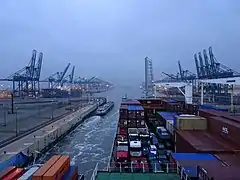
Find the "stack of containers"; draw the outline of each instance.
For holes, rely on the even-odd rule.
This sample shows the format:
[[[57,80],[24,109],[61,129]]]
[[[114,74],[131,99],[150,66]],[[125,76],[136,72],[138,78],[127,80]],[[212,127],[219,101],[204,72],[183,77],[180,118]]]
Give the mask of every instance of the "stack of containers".
[[[178,102],[174,100],[164,100],[163,102],[164,106],[167,111],[176,112],[182,112],[184,107],[184,105],[180,102]]]
[[[163,127],[165,127],[170,134],[171,134],[172,140],[174,139],[175,133],[175,128],[177,124],[176,117],[174,117],[178,114],[171,112],[159,112],[157,113],[159,118],[158,119],[161,123]]]
[[[128,106],[126,105],[121,105],[120,108],[120,119],[127,119],[128,115]]]
[[[194,178],[197,179],[198,177],[197,166],[200,165],[204,165],[210,163],[215,162],[219,163],[219,161],[214,155],[205,153],[171,153],[170,156],[170,171],[175,172],[177,172],[177,168],[178,168],[178,172],[182,172],[184,179],[187,179],[186,176],[189,178],[194,179]]]
[[[8,180],[17,179],[24,173],[24,169],[15,167],[16,166],[12,166],[10,167],[9,167],[0,172],[0,179],[3,180]]]
[[[71,180],[75,180],[79,177],[78,176],[77,168],[73,167],[70,167],[70,157],[67,155],[54,155],[39,169],[33,174],[32,179],[33,180],[49,180],[62,179],[66,173],[69,174],[65,176],[71,177]],[[68,169],[71,168],[71,170]]]
[[[156,116],[155,112],[158,111],[164,110],[163,103],[162,105],[162,100],[160,99],[143,99],[139,100],[141,102],[141,104],[144,108],[145,120],[147,120],[151,122],[154,121],[156,121]]]
[[[144,110],[142,106],[138,105],[128,105],[128,127],[130,128],[134,128],[139,126],[139,128],[143,127],[145,126],[144,117]]]
[[[186,104],[185,107],[186,113],[191,114],[198,115],[199,105],[195,104]]]

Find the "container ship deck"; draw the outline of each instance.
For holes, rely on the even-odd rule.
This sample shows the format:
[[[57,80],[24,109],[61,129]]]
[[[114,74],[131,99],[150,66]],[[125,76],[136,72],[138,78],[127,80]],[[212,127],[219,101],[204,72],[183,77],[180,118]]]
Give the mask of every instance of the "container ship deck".
[[[123,100],[120,107],[120,113],[115,138],[113,143],[111,157],[108,166],[104,169],[98,169],[98,164],[93,173],[91,180],[117,180],[119,179],[132,180],[136,179],[141,180],[153,180],[157,179],[172,180],[231,180],[240,179],[239,169],[240,171],[240,141],[236,133],[240,128],[240,121],[238,116],[233,116],[224,109],[219,109],[208,106],[187,105],[183,102],[179,102],[171,100],[151,99],[140,99],[138,100]]]

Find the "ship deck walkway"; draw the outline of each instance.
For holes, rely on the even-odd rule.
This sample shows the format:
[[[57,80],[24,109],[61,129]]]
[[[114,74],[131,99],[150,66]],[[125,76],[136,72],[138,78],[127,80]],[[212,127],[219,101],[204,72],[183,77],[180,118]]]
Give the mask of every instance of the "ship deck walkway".
[[[176,174],[172,173],[126,173],[112,172],[108,172],[101,171],[97,173],[96,180],[161,180],[180,180],[180,176]]]

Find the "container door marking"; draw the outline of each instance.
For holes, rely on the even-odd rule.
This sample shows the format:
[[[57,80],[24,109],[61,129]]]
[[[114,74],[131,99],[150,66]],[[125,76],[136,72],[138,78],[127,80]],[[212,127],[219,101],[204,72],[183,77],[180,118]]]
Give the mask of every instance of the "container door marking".
[[[222,133],[227,134],[229,133],[228,128],[223,126],[222,129]]]

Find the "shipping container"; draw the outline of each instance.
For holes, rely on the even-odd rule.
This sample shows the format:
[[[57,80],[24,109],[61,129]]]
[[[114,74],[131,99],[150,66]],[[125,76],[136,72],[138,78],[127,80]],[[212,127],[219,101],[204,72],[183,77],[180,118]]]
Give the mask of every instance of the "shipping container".
[[[199,180],[239,180],[240,178],[239,167],[229,166],[224,165],[224,164],[219,161],[212,161],[207,163],[199,165],[197,168],[198,176]]]
[[[205,131],[176,131],[176,143],[175,148],[176,152],[196,152],[215,153],[222,153],[220,152],[232,153],[236,151],[239,151],[239,147],[232,143],[221,138],[217,136],[212,135]]]
[[[240,153],[219,153],[214,155],[225,164],[228,166],[235,166],[240,168]]]
[[[127,124],[128,128],[136,128],[137,126],[137,121],[132,119],[130,120],[128,120]]]
[[[228,108],[222,108],[211,105],[201,105],[199,108],[199,109],[204,110],[212,110],[224,112],[228,112]]]
[[[172,120],[168,120],[166,124],[166,128],[169,133],[173,136],[175,135],[175,130],[174,121]]]
[[[68,169],[68,170],[64,175],[62,179],[63,180],[77,180],[78,174],[78,170],[77,166],[70,166]]]
[[[52,180],[61,179],[63,176],[67,171],[70,166],[70,157],[66,155],[64,155],[60,157],[57,161],[43,176],[43,180]]]
[[[180,130],[206,130],[207,128],[207,122],[206,118],[198,117],[200,116],[190,115],[181,115],[176,117],[177,119],[177,124],[176,128]]]
[[[217,117],[223,116],[227,113],[226,112],[222,112],[214,110],[203,110],[199,109],[199,116],[203,117],[208,118],[212,116],[219,116]]]
[[[145,121],[143,120],[137,120],[136,123],[136,127],[139,128],[145,128],[146,126]]]
[[[120,119],[122,120],[119,120],[119,127],[127,128],[128,126],[128,120],[124,119]]]
[[[171,153],[170,156],[170,162],[171,170],[176,170],[179,165],[181,168],[187,176],[193,178],[197,178],[197,165],[205,164],[212,161],[218,161],[218,160],[214,155],[205,153]]]
[[[33,167],[29,169],[17,180],[31,180],[32,179],[32,175],[40,168],[38,167]]]
[[[23,168],[17,168],[15,169],[2,178],[1,180],[15,180],[19,178],[19,176],[20,178],[22,174],[23,176],[24,170]]]
[[[209,129],[208,127],[209,132],[216,134],[216,135],[221,137],[227,140],[232,141],[232,142],[238,144],[240,147],[240,138],[239,134],[240,128],[240,123],[235,122],[228,119],[223,118],[219,117],[209,117],[208,122]]]
[[[132,99],[128,99],[126,100],[121,102],[121,105],[141,105],[141,104],[138,100]]]
[[[154,108],[151,108],[144,106],[144,109],[145,119],[151,121],[152,120],[156,120],[156,113],[155,115],[156,111]]]
[[[42,167],[33,174],[32,180],[41,180],[43,179],[43,175],[56,163],[61,156],[59,155],[55,155],[51,157]]]
[[[0,179],[1,179],[12,172],[16,169],[16,166],[11,166],[9,167],[8,167],[4,169],[0,172]]]
[[[234,121],[238,123],[240,123],[240,116],[238,115],[233,115],[229,113],[230,114],[227,114],[221,117],[226,118],[230,120]]]
[[[120,119],[123,118],[125,118],[125,120],[128,116],[128,106],[126,105],[121,105],[120,108]]]
[[[155,98],[157,99],[139,99],[138,101],[143,105],[151,105],[149,106],[154,105],[158,106],[162,105],[162,101],[163,100],[159,99]]]
[[[169,112],[157,112],[157,117],[159,118],[157,118],[161,123],[161,120],[166,128],[166,122],[169,121],[173,121],[175,126],[176,124],[176,120],[175,116],[177,116],[177,113]]]
[[[144,117],[144,108],[142,106],[138,105],[128,105],[128,118],[131,119],[136,119],[136,118],[140,119],[144,119],[145,115]]]
[[[126,128],[120,128],[122,127],[118,128],[118,134],[125,135],[129,134],[128,133],[128,129]]]
[[[195,114],[193,115],[198,115],[199,105],[195,104],[187,104],[185,105],[186,113]]]

